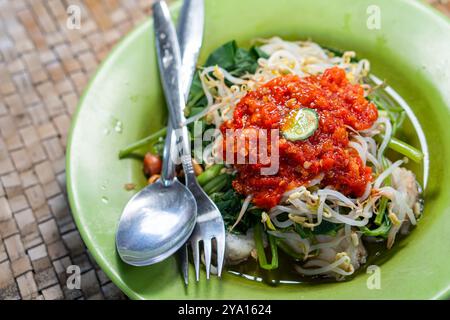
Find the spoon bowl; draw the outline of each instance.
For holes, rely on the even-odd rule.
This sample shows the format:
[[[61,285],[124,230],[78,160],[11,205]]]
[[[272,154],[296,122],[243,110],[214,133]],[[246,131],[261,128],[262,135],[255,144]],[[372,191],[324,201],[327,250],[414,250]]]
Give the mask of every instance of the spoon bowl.
[[[130,265],[139,266],[149,265],[162,261],[177,251],[187,240],[193,231],[196,221],[196,213],[197,209],[196,202],[191,192],[175,178],[170,184],[166,185],[160,180],[144,188],[133,197],[124,208],[116,235],[116,244],[117,250],[122,260]]]

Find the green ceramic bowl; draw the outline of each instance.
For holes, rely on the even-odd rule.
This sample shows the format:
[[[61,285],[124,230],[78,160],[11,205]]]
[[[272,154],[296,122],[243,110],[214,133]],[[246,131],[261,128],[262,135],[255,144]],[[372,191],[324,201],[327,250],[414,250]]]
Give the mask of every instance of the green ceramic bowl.
[[[145,184],[139,160],[118,160],[118,150],[162,127],[166,118],[164,101],[158,77],[151,19],[141,25],[122,41],[103,64],[89,86],[81,101],[73,123],[67,154],[67,180],[69,197],[76,223],[87,246],[98,263],[106,273],[129,297],[137,299],[343,299],[418,299],[448,298],[450,293],[450,154],[450,23],[446,18],[420,2],[408,0],[276,0],[235,0],[219,1],[207,0],[205,35],[201,61],[212,50],[227,41],[234,39],[245,46],[253,38],[277,36],[294,39],[311,39],[325,46],[356,51],[360,57],[369,58],[373,73],[388,82],[412,107],[425,132],[430,154],[430,174],[425,196],[426,205],[424,215],[417,228],[398,247],[395,253],[381,265],[381,290],[369,290],[367,286],[368,275],[364,271],[351,281],[342,283],[309,285],[305,284],[272,287],[227,274],[221,280],[201,281],[196,285],[191,269],[191,284],[185,290],[174,257],[154,266],[142,268],[131,267],[121,262],[115,249],[115,232],[123,206],[134,193],[124,189],[124,183],[136,183],[140,188]],[[380,28],[372,29],[374,20],[367,21],[377,10],[380,14]],[[179,10],[177,4],[172,7],[174,14]]]

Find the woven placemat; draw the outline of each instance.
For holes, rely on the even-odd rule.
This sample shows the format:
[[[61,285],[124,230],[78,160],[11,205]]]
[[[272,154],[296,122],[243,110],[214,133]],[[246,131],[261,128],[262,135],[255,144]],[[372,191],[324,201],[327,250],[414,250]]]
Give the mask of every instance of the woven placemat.
[[[150,15],[151,0],[0,0],[0,226],[0,299],[120,299],[125,297],[99,268],[86,250],[74,223],[68,206],[65,188],[65,148],[70,121],[79,97],[89,78],[114,44],[135,25]],[[81,273],[80,289],[68,289],[67,282],[77,285],[66,271],[70,265],[76,265]],[[429,1],[448,14],[450,9],[447,1]]]
[[[65,148],[70,121],[79,97],[89,78],[114,44],[135,25],[150,15],[151,0],[87,0],[83,1],[63,0],[0,0],[0,238],[0,299],[115,299],[124,297],[99,268],[87,252],[74,223],[68,206],[65,189]],[[80,290],[67,288],[67,278],[72,274],[66,268],[71,265],[79,266],[81,273]]]

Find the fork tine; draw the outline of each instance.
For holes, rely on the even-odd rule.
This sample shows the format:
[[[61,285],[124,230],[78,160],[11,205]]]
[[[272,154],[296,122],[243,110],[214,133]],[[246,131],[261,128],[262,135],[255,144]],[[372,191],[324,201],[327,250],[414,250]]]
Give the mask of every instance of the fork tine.
[[[191,242],[191,243],[193,254],[194,265],[195,269],[196,279],[197,283],[199,281],[200,269],[200,260],[199,245],[199,241],[195,239],[194,238]]]
[[[184,280],[186,286],[188,286],[189,282],[188,267],[189,269],[188,254],[188,247],[186,243],[179,251],[179,254],[181,262],[181,269]]]
[[[224,231],[217,235],[216,236],[217,258],[217,266],[218,274],[217,272],[218,277],[221,277],[222,270],[224,261],[225,247],[225,233]]]
[[[209,281],[210,276],[211,258],[211,239],[205,239],[203,242],[204,251],[205,263],[206,273],[206,277]]]

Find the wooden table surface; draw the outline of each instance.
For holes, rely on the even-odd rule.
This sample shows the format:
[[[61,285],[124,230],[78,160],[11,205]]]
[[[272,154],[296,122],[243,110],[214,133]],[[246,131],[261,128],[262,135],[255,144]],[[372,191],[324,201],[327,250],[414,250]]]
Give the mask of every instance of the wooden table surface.
[[[99,268],[88,253],[75,226],[67,201],[65,186],[65,148],[70,121],[80,95],[88,80],[114,44],[134,26],[149,16],[151,0],[0,0],[0,201],[0,299],[121,299],[125,297]],[[67,289],[67,268],[71,265],[77,265],[81,272],[81,289]],[[69,5],[76,4],[81,10],[81,29],[71,29],[67,27]],[[428,1],[450,17],[450,5],[448,1]],[[76,27],[76,20],[70,20],[69,24]]]

